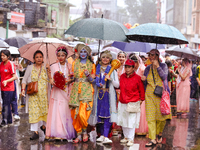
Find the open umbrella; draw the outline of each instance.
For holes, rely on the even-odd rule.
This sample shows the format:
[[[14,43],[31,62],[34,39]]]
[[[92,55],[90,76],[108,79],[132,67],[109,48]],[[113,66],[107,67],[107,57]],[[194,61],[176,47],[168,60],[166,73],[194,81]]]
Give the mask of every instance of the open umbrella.
[[[74,23],[65,33],[65,34],[69,34],[74,36],[77,37],[84,37],[93,38],[101,40],[108,40],[123,41],[127,41],[127,39],[125,35],[128,31],[128,30],[123,24],[116,22],[115,21],[103,18],[90,18],[86,19],[83,19]]]
[[[181,48],[178,46],[174,46],[172,47],[171,47],[165,50],[166,53],[176,56],[183,58],[194,59],[198,59],[199,57],[193,50],[188,47]]]
[[[4,41],[11,46],[13,46],[19,48],[27,44],[28,42],[29,44],[29,40],[27,38],[21,37],[11,37],[13,38],[9,38],[5,40]]]
[[[43,52],[44,56],[44,62],[47,63],[51,64],[56,63],[57,59],[56,53],[55,53],[58,47],[63,46],[68,47],[67,43],[55,38],[42,38],[44,39],[35,40],[27,44],[20,48],[19,49],[19,50],[21,57],[25,58],[31,61],[31,62],[35,61],[33,59],[33,54],[34,54],[36,50],[41,50]],[[75,53],[69,49],[68,50],[68,57],[72,56]]]
[[[100,40],[104,40],[123,41],[128,41],[125,35],[127,32],[128,34],[128,29],[122,24],[115,21],[103,18],[103,16],[102,14],[102,18],[93,18],[83,19],[73,24],[65,33],[65,34],[69,34],[74,36],[77,37],[83,37],[94,38],[99,40],[98,52],[99,54],[100,48]]]
[[[179,30],[172,26],[164,24],[154,23],[147,23],[138,26],[134,28],[129,30],[129,31],[126,35],[129,40],[151,43],[164,44],[188,44],[188,42],[187,40],[182,34]]]
[[[9,46],[7,43],[2,40],[0,40],[0,48],[8,48]]]
[[[156,46],[157,45],[152,43],[136,42],[132,42],[128,43],[126,42],[122,42],[114,41],[112,44],[112,46],[117,48],[125,52],[143,52],[147,53],[148,52],[152,49],[155,49],[157,46],[157,49],[165,49],[165,45],[163,44],[159,44]]]
[[[0,52],[1,50],[5,50],[5,49],[10,51],[10,54],[14,55],[12,54],[17,55],[19,55],[20,54],[17,47],[9,46],[11,47],[5,48],[0,48]]]

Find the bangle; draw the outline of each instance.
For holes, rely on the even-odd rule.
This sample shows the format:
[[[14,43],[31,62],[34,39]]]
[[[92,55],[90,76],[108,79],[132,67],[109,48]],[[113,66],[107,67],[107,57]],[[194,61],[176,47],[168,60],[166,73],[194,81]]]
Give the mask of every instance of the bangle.
[[[21,89],[21,91],[25,91],[25,89]]]

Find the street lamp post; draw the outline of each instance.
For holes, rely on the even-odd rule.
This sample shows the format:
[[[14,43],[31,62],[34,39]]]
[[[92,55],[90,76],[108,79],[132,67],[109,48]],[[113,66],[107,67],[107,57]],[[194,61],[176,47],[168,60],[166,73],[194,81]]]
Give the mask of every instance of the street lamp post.
[[[8,34],[9,26],[9,21],[11,18],[11,12],[8,12],[7,15],[6,29],[6,40],[8,38]]]
[[[11,18],[11,13],[9,11],[7,14],[6,28],[6,40],[8,37],[8,33],[9,25],[9,21]],[[10,0],[7,0],[7,2],[10,2]]]

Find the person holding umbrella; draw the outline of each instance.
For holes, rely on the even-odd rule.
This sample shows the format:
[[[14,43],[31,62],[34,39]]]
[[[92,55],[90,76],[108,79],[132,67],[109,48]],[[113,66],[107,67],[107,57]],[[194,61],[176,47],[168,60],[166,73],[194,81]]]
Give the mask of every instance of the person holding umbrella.
[[[79,58],[74,61],[72,65],[72,69],[74,81],[71,91],[69,103],[69,105],[71,108],[71,114],[73,121],[73,125],[77,133],[77,138],[72,142],[77,143],[81,141],[82,141],[81,135],[83,134],[83,142],[87,142],[88,140],[88,136],[86,130],[88,125],[88,121],[93,105],[93,98],[94,90],[92,84],[94,80],[95,74],[95,64],[92,62],[90,54],[91,54],[91,48],[84,44],[77,44],[74,51],[78,51],[79,57]]]
[[[30,94],[28,99],[29,116],[29,120],[31,131],[34,131],[34,133],[30,140],[34,140],[39,139],[38,127],[41,125],[40,129],[45,133],[46,127],[45,127],[47,119],[48,109],[48,101],[47,97],[48,89],[47,91],[48,85],[46,81],[49,77],[51,84],[53,84],[53,80],[52,80],[50,72],[46,70],[46,66],[43,63],[43,58],[44,58],[43,54],[40,50],[36,50],[33,56],[34,62],[34,64],[33,65],[29,65],[26,70],[24,77],[22,81],[22,89],[21,87],[22,92],[22,96],[25,96],[25,88],[28,83],[38,81],[38,92],[31,95]]]
[[[154,92],[157,86],[162,87],[163,87],[163,83],[166,90],[169,92],[169,88],[167,83],[168,69],[167,65],[165,63],[161,63],[159,59],[160,52],[156,49],[152,49],[148,54],[149,55],[149,59],[152,64],[147,66],[144,72],[144,76],[141,77],[142,81],[144,81],[145,89],[146,89],[145,94],[146,115],[146,118],[148,123],[149,133],[149,137],[151,140],[150,142],[146,144],[147,147],[152,146],[157,143],[161,143],[162,141],[162,133],[165,126],[166,120],[167,119],[171,119],[171,114],[169,115],[162,115],[160,109],[160,105],[161,97],[154,94],[156,92]]]

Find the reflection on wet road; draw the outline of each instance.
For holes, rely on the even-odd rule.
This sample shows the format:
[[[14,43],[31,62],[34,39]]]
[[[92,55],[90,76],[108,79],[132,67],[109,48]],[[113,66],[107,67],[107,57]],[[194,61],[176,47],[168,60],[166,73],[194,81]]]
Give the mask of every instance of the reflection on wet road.
[[[86,143],[72,144],[74,143],[64,141],[60,142],[52,141],[44,141],[44,136],[43,132],[39,129],[40,138],[39,140],[31,141],[28,139],[32,136],[32,132],[29,130],[30,126],[28,122],[28,114],[24,114],[24,107],[20,111],[20,116],[21,118],[19,122],[15,122],[10,127],[0,128],[0,150],[112,150],[154,150],[185,150],[190,149],[195,146],[196,141],[200,138],[200,120],[198,108],[198,102],[195,100],[190,100],[190,112],[187,117],[184,118],[180,116],[171,120],[167,121],[163,134],[163,140],[162,144],[156,145],[156,147],[149,148],[145,148],[145,144],[149,141],[145,136],[136,136],[135,141],[134,147],[127,147],[126,145],[120,144],[120,135],[112,137],[113,144],[109,145],[104,145],[100,143],[97,143],[92,139]]]

